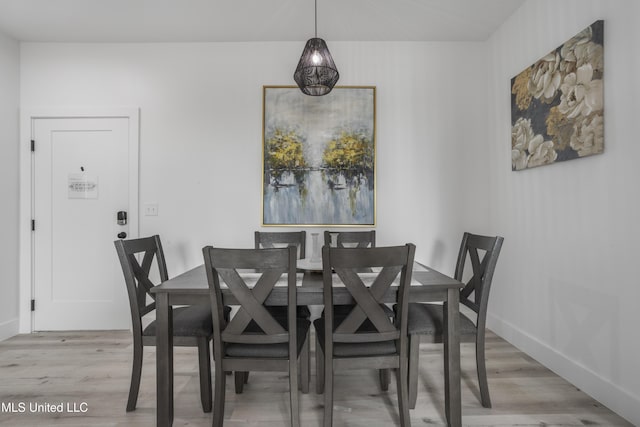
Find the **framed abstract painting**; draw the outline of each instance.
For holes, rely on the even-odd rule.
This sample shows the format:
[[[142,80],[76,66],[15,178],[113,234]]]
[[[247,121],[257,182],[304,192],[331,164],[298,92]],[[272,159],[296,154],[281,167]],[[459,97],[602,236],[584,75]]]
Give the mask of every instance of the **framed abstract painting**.
[[[306,96],[295,86],[263,86],[263,162],[262,185],[262,224],[268,226],[375,226],[375,219],[376,111],[376,94],[374,86],[336,87],[326,96]]]
[[[600,19],[514,77],[511,82],[512,171],[521,170],[602,153],[604,149],[604,22]]]

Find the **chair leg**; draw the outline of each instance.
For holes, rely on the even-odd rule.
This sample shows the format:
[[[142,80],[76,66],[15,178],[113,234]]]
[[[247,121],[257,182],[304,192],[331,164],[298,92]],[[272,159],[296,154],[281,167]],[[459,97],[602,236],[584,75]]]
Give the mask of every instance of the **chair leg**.
[[[417,388],[418,378],[420,335],[409,335],[409,349],[408,372],[408,400],[410,409],[414,409],[417,401]]]
[[[485,357],[485,349],[484,334],[478,333],[476,340],[476,360],[478,379],[482,406],[486,408],[491,408],[491,403],[488,385],[486,368]]]
[[[333,409],[333,383],[334,379],[333,374],[333,358],[331,354],[327,355],[325,353],[324,358],[324,410],[323,427],[332,427]]]
[[[212,395],[211,372],[211,363],[210,344],[208,338],[198,338],[198,345],[199,369],[201,401],[204,413],[212,412]]]
[[[237,394],[241,394],[243,391],[243,387],[245,383],[245,379],[246,377],[245,372],[241,371],[236,371],[234,372],[235,392]]]
[[[390,382],[390,369],[386,368],[384,369],[379,369],[379,376],[380,386],[382,391],[388,391],[389,386]]]
[[[399,409],[400,423],[401,427],[408,427],[411,425],[410,420],[409,407],[408,376],[408,361],[406,357],[400,357],[400,365],[397,372],[397,388]]]
[[[310,385],[311,379],[311,332],[309,331],[306,342],[307,350],[307,380]]]
[[[296,355],[290,353],[289,360],[289,381],[290,403],[290,411],[291,427],[300,427],[299,395],[298,392],[298,363]],[[308,383],[307,388],[308,390]]]
[[[315,349],[316,371],[316,394],[322,394],[324,391],[324,357],[323,352],[318,339],[316,339]]]
[[[302,351],[300,355],[300,367],[299,371],[300,379],[300,388],[303,394],[307,394],[309,391],[310,365],[310,337],[307,333],[305,340]]]
[[[225,399],[226,373],[223,371],[222,360],[215,360],[215,366],[214,397],[213,419],[212,426],[215,427],[223,427],[224,415]],[[221,357],[217,358],[221,359]]]
[[[380,369],[379,372],[379,376],[380,386],[382,391],[388,391],[389,385],[391,381],[390,370],[391,369]],[[389,319],[393,324],[394,320],[394,316],[390,314]]]
[[[133,350],[133,359],[131,379],[130,387],[126,410],[128,412],[135,410],[138,396],[141,377],[143,356],[143,347],[142,342],[134,339]]]

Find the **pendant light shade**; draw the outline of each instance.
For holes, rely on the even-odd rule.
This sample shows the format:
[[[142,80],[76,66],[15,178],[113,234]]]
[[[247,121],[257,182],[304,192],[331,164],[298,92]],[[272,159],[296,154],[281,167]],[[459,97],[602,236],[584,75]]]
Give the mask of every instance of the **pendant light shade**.
[[[320,96],[328,94],[334,87],[339,78],[339,74],[332,57],[324,40],[317,37],[317,0],[316,2],[315,18],[316,20],[316,37],[309,39],[306,44],[294,74],[294,79],[301,90],[304,94],[314,96]]]

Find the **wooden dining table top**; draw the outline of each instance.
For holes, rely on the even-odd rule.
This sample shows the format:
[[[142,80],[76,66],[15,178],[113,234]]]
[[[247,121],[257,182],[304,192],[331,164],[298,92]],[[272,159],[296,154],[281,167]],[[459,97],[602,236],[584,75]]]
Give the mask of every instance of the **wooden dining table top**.
[[[450,289],[459,289],[463,286],[461,282],[424,265],[416,262],[414,264],[409,299],[416,301],[441,301],[446,298],[446,292]],[[199,265],[153,288],[152,293],[167,293],[170,298],[179,296],[183,303],[195,303],[204,295],[208,295],[209,289],[204,265]],[[297,303],[301,305],[323,305],[322,295],[323,279],[322,271],[309,270],[300,273],[302,277],[297,293]],[[265,302],[268,305],[279,305],[286,304],[286,290],[276,286]],[[353,300],[347,290],[334,287],[334,303],[349,303]],[[382,302],[394,302],[398,286],[392,286],[384,297]],[[229,292],[224,295],[229,298],[233,298],[232,294]],[[228,304],[234,303],[229,299]]]

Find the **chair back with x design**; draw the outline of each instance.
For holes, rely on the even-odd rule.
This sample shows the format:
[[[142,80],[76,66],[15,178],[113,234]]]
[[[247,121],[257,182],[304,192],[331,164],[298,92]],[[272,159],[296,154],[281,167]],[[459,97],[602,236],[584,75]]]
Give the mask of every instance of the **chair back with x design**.
[[[257,249],[223,249],[210,247],[204,248],[206,270],[211,288],[214,328],[214,343],[221,346],[218,350],[224,354],[225,343],[264,344],[271,344],[288,342],[292,338],[287,330],[266,308],[264,302],[284,275],[288,279],[284,282],[288,287],[288,328],[295,330],[296,314],[296,276],[295,272],[296,260],[296,248],[291,246],[287,248]],[[221,288],[221,278],[231,292],[239,305],[238,311],[228,323],[224,320],[223,309],[224,303]],[[246,333],[247,327],[253,322],[251,333]],[[255,333],[255,326],[263,333]]]
[[[368,248],[331,248],[325,245],[323,252],[325,309],[325,318],[331,325],[333,332],[331,342],[375,342],[401,339],[407,333],[401,329],[406,326],[406,304],[409,287],[407,283],[411,276],[415,246],[410,244],[402,247]],[[333,281],[332,268],[355,302],[347,316],[333,316]],[[393,324],[382,306],[383,299],[394,282],[400,285],[398,292],[399,316]],[[405,322],[401,322],[401,316],[405,316]],[[372,270],[379,269],[378,273]]]
[[[485,324],[491,283],[504,238],[477,235],[465,232],[462,240],[455,272],[455,279],[463,281],[467,257],[471,264],[471,270],[472,276],[460,292],[460,303],[468,307],[478,315],[476,327],[480,330],[484,330]]]
[[[132,318],[132,325],[135,332],[142,332],[142,317],[155,309],[154,295],[149,292],[155,285],[149,277],[154,260],[156,261],[160,282],[168,280],[168,275],[161,243],[159,235],[131,240],[119,240],[114,242],[122,268],[128,293]],[[147,297],[151,298],[150,303]]]

